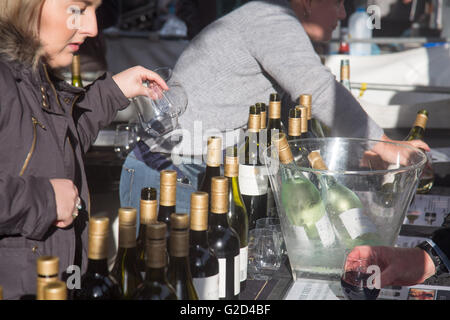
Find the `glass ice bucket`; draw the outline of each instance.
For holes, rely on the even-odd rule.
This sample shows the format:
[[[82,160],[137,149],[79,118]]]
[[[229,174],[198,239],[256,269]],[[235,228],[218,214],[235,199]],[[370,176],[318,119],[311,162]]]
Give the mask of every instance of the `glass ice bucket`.
[[[420,150],[406,145],[363,139],[338,138],[321,138],[317,139],[305,139],[288,142],[299,170],[316,186],[323,202],[330,226],[327,239],[334,239],[333,243],[326,245],[302,240],[290,218],[292,212],[287,212],[287,202],[292,209],[292,202],[309,201],[302,195],[288,189],[283,183],[277,149],[273,146],[263,152],[263,158],[267,169],[279,216],[294,279],[298,277],[331,280],[339,279],[344,260],[345,252],[359,245],[380,245],[391,246],[395,244],[407,211],[416,191],[421,173],[426,162],[426,154]],[[319,151],[327,170],[317,170],[306,167],[305,163],[309,163],[302,150]],[[331,198],[334,202],[334,207],[344,206],[353,200],[360,204],[356,207],[338,214],[328,205]],[[332,193],[326,181],[339,186],[338,193]]]

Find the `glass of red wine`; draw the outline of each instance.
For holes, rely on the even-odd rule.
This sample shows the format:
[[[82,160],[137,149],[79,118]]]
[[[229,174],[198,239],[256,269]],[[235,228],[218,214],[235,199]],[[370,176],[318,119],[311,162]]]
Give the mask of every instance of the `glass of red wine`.
[[[380,291],[380,284],[378,283],[380,278],[376,273],[379,269],[374,262],[374,259],[368,258],[356,258],[347,256],[343,269],[341,280],[341,287],[345,297],[349,300],[376,300]]]

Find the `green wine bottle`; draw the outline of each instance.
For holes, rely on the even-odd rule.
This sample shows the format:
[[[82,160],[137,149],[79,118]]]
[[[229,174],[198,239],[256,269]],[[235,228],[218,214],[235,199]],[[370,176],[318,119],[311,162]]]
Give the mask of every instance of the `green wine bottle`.
[[[285,133],[285,129],[281,121],[281,108],[282,108],[280,95],[276,93],[272,93],[270,96],[269,107],[269,116],[267,128],[267,138],[266,143],[267,147],[271,147],[271,136],[281,132]]]
[[[302,167],[309,167],[309,163],[307,159],[308,153],[305,147],[301,145],[302,133],[302,128],[301,107],[295,107],[290,110],[289,115],[288,137],[287,138],[290,143],[291,150],[293,154],[296,164]]]
[[[143,278],[144,278],[146,269],[145,260],[146,225],[157,220],[157,190],[153,188],[146,187],[141,189],[140,210],[140,220],[139,233],[136,241],[137,255],[137,267]]]
[[[382,245],[381,239],[377,233],[377,229],[374,223],[370,219],[365,212],[364,206],[358,196],[351,190],[338,182],[333,176],[324,174],[319,176],[322,186],[321,190],[326,209],[330,219],[335,229],[337,237],[346,247],[350,249],[356,246],[363,245]],[[327,171],[328,169],[318,151],[312,151],[308,158],[312,167],[317,170]]]
[[[160,195],[159,208],[157,220],[165,223],[168,227],[166,231],[167,233],[167,238],[169,237],[170,229],[170,215],[176,211],[176,194],[177,176],[177,172],[173,170],[164,170],[160,172]]]
[[[299,107],[303,106],[307,108],[308,128],[308,130],[312,133],[313,137],[320,138],[326,137],[325,136],[324,129],[324,125],[318,120],[316,118],[312,117],[312,95],[308,94],[302,94],[299,98]]]
[[[83,86],[81,74],[81,65],[80,58],[79,54],[74,54],[73,57],[71,72],[72,72],[72,86],[80,88],[84,87]]]
[[[240,289],[242,293],[245,290],[247,281],[248,247],[248,234],[249,228],[247,211],[243,201],[239,186],[239,161],[236,147],[229,147],[226,151],[226,155],[224,172],[224,176],[228,178],[228,213],[227,213],[229,225],[238,233],[240,241]]]
[[[121,287],[124,299],[130,299],[139,284],[143,281],[141,273],[138,272],[136,261],[137,261],[136,238],[136,228],[137,210],[134,208],[125,207],[119,209],[119,245],[114,265],[111,271],[111,276],[118,282]]]
[[[351,92],[350,75],[350,63],[349,59],[343,59],[342,61],[341,59],[340,78],[340,83],[347,89]]]
[[[177,296],[175,290],[168,280],[166,273],[167,257],[166,246],[167,242],[166,238],[167,230],[167,224],[157,221],[147,225],[146,232],[146,266],[145,279],[138,287],[133,297],[134,300],[177,300]]]
[[[409,133],[405,139],[405,141],[420,140],[424,140],[425,131],[429,115],[427,110],[423,109],[423,110],[418,111],[416,119]],[[419,184],[417,189],[417,193],[421,194],[425,194],[429,192],[432,188],[434,183],[434,172],[431,157],[427,155],[428,160],[426,164],[422,174],[419,179]]]
[[[308,179],[304,175],[296,165],[289,145],[287,141],[286,135],[282,133],[275,136],[272,141],[278,150],[280,164],[281,178],[281,199],[288,218],[293,227],[296,237],[302,246],[324,247],[327,248],[335,246],[337,243],[335,234],[332,226],[327,214],[325,206],[321,198],[321,194],[314,184]]]
[[[210,196],[211,190],[211,181],[214,176],[221,176],[220,168],[222,161],[222,139],[219,137],[208,137],[207,148],[207,154],[206,165],[207,163],[205,174],[199,191],[208,193]]]

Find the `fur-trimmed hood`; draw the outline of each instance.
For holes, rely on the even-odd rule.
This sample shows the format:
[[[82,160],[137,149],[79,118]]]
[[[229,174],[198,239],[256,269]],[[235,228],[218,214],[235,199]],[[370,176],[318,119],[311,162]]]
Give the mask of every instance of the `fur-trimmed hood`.
[[[0,20],[0,57],[9,62],[15,62],[25,66],[35,68],[38,64],[42,56],[42,51],[40,42],[31,35],[26,35],[11,24],[7,22]]]

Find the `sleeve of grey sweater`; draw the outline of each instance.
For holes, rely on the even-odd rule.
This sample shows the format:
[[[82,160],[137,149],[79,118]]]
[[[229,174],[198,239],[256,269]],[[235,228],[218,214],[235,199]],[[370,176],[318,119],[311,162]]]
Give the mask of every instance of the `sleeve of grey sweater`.
[[[256,1],[252,4],[251,14],[235,15],[236,19],[235,27],[239,29],[238,32],[250,53],[259,63],[262,67],[294,101],[302,94],[308,93],[313,95],[313,116],[332,128],[332,136],[351,137],[358,137],[378,139],[382,136],[383,131],[367,114],[358,102],[335,78],[329,69],[322,65],[319,57],[315,52],[308,36],[292,10],[288,6]]]

